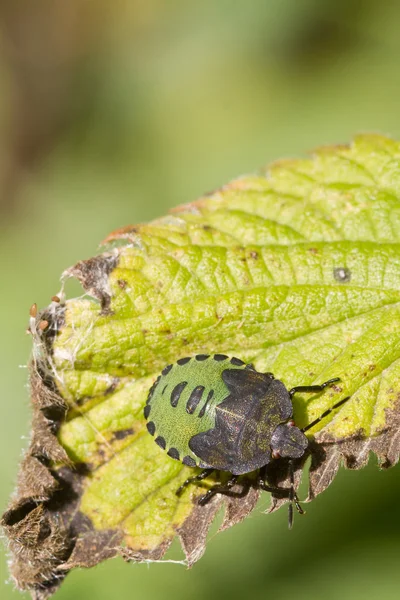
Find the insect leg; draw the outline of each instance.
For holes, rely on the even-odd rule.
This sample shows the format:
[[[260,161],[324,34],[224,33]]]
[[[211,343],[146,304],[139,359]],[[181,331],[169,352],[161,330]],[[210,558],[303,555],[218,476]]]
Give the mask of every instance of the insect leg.
[[[207,504],[213,496],[219,493],[223,494],[227,494],[236,483],[239,476],[234,475],[224,484],[217,484],[213,486],[210,490],[208,490],[206,494],[200,498],[198,503],[201,505]],[[239,496],[242,494],[240,493],[237,495]]]
[[[307,431],[313,427],[322,420],[334,410],[346,402],[350,399],[350,396],[347,397],[341,400],[325,411],[319,417],[303,428],[301,430],[303,433]]]
[[[196,476],[191,477],[186,480],[175,492],[177,496],[180,496],[186,487],[191,484],[194,483],[201,481],[209,476],[213,473],[215,469],[204,469],[201,473]]]
[[[293,523],[293,503],[300,515],[305,513],[301,506],[294,488],[294,480],[293,461],[290,461],[289,469],[290,469],[290,488],[282,488],[275,486],[271,486],[267,484],[265,480],[266,470],[265,468],[260,469],[258,480],[258,484],[261,489],[268,492],[278,496],[285,497],[289,498],[289,528],[291,528]]]
[[[290,530],[293,525],[293,504],[294,504],[299,514],[304,514],[304,511],[299,503],[297,495],[295,491],[294,484],[294,463],[291,459],[289,463],[290,480],[289,497],[288,520],[288,526]]]
[[[289,396],[292,398],[295,393],[302,392],[317,392],[321,391],[326,387],[336,382],[340,381],[340,378],[333,378],[323,383],[318,385],[302,386],[297,386],[293,388],[289,391]]]

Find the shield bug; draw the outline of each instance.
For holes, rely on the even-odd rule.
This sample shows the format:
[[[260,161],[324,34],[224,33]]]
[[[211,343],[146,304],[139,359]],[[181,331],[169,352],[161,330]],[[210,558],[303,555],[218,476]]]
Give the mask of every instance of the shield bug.
[[[203,469],[201,473],[186,480],[177,491],[178,496],[186,486],[206,478],[214,471],[228,471],[232,476],[225,485],[215,484],[198,502],[205,505],[216,493],[228,493],[240,475],[259,470],[258,484],[263,490],[287,496],[289,500],[289,527],[293,523],[293,503],[299,513],[303,513],[294,489],[293,461],[304,456],[310,442],[304,433],[348,399],[341,400],[304,428],[298,428],[293,420],[292,398],[296,392],[319,392],[340,379],[335,377],[319,385],[296,386],[289,390],[270,373],[259,372],[250,364],[222,354],[207,355],[201,354],[192,357],[187,357],[165,367],[161,374],[150,389],[144,411],[149,433],[154,436],[156,442],[171,458],[182,461],[185,465]],[[274,459],[289,459],[290,488],[270,487],[265,480],[267,465]]]

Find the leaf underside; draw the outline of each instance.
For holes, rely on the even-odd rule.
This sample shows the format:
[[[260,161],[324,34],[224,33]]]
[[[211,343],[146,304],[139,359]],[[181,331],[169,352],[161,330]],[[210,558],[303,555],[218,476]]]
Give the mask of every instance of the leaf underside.
[[[359,136],[350,147],[322,148],[309,160],[284,161],[271,166],[266,173],[239,178],[214,193],[149,224],[126,227],[109,235],[102,254],[71,267],[63,276],[79,279],[86,295],[66,300],[64,293],[30,322],[34,343],[31,377],[33,420],[31,444],[21,465],[17,491],[3,520],[13,556],[12,572],[19,589],[30,589],[34,597],[45,598],[56,589],[67,572],[75,566],[90,566],[119,553],[129,560],[153,560],[162,558],[175,535],[179,536],[188,566],[194,563],[204,552],[208,528],[221,506],[226,510],[221,530],[241,521],[254,509],[260,493],[253,478],[240,478],[232,497],[218,496],[206,506],[198,506],[197,499],[216,479],[206,479],[200,487],[190,486],[179,499],[174,492],[195,471],[166,456],[146,430],[142,411],[148,390],[164,366],[185,356],[221,352],[253,363],[259,371],[272,371],[288,388],[340,377],[340,382],[319,395],[297,394],[294,400],[295,422],[302,428],[343,398],[352,397],[309,432],[311,460],[309,479],[309,501],[332,482],[341,462],[350,468],[364,467],[372,450],[383,468],[397,463],[400,451],[399,393],[400,357],[400,144],[380,136]],[[286,466],[278,460],[268,477],[279,486],[288,486]],[[300,478],[306,456],[297,464],[296,481]],[[287,500],[273,497],[272,511]]]

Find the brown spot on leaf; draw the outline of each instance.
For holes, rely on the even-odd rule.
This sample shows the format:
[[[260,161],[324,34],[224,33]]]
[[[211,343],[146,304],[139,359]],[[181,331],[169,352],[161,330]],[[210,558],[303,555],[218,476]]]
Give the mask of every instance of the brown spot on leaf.
[[[128,242],[133,240],[135,236],[139,230],[138,226],[129,225],[118,229],[112,232],[102,241],[101,245],[105,245],[125,238]]]
[[[110,314],[111,292],[109,281],[109,275],[116,267],[118,263],[118,259],[116,255],[110,254],[103,254],[87,260],[78,262],[77,264],[66,271],[66,274],[75,277],[79,280],[85,291],[100,301],[103,314]]]
[[[114,377],[112,382],[107,388],[104,392],[103,396],[107,396],[111,394],[115,391],[118,386],[120,382],[120,378],[116,377]]]
[[[113,434],[114,439],[118,440],[122,440],[129,436],[130,434],[131,436],[134,432],[133,428],[125,428],[127,429],[116,431]]]
[[[106,453],[104,449],[101,445],[98,445],[97,449],[97,453],[100,458],[101,458],[103,462],[106,456]]]

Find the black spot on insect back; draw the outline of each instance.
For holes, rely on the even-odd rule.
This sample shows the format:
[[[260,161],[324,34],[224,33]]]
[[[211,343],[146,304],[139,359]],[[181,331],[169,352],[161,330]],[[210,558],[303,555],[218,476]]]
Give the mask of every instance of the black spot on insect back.
[[[159,376],[153,384],[149,391],[148,397],[146,403],[148,404],[151,400],[151,399],[154,394],[156,388],[161,378],[161,376]]]
[[[176,460],[178,460],[180,459],[180,455],[178,450],[177,449],[172,447],[172,448],[169,449],[167,453],[170,457]]]
[[[203,361],[208,359],[209,357],[209,355],[203,354],[199,354],[195,356],[195,359],[198,361]]]
[[[350,281],[351,279],[351,270],[345,267],[338,267],[333,270],[334,279],[339,282],[342,283],[346,283]]]
[[[237,358],[234,357],[230,359],[230,363],[233,365],[238,366],[243,366],[245,363],[241,360]]]
[[[213,358],[217,361],[223,361],[228,359],[228,356],[221,354],[215,354]]]
[[[189,414],[193,414],[195,411],[202,397],[205,387],[203,386],[196,386],[191,393],[186,406],[186,412]]]
[[[144,415],[146,419],[147,419],[150,413],[151,407],[149,404],[147,404],[144,409]]]
[[[155,431],[155,426],[154,422],[151,421],[147,423],[147,428],[148,432],[152,435],[154,435]]]
[[[166,443],[165,439],[161,436],[159,436],[155,438],[155,442],[160,448],[165,449],[166,447]]]
[[[200,411],[198,415],[199,418],[203,417],[205,413],[207,406],[209,402],[212,398],[214,394],[214,390],[210,390],[210,391],[208,394],[206,401]]]
[[[186,358],[182,358],[178,360],[177,359],[177,364],[181,366],[182,366],[188,363],[191,359],[191,357],[184,357]]]
[[[175,408],[177,405],[181,394],[185,387],[186,387],[188,383],[189,382],[185,381],[176,385],[173,390],[171,394],[170,402],[171,406]]]
[[[163,369],[162,374],[164,376],[166,376],[171,370],[173,366],[171,363],[170,365],[168,365]]]
[[[195,467],[196,465],[196,464],[195,460],[191,457],[187,455],[182,459],[182,463],[186,465],[187,466],[191,467]]]

